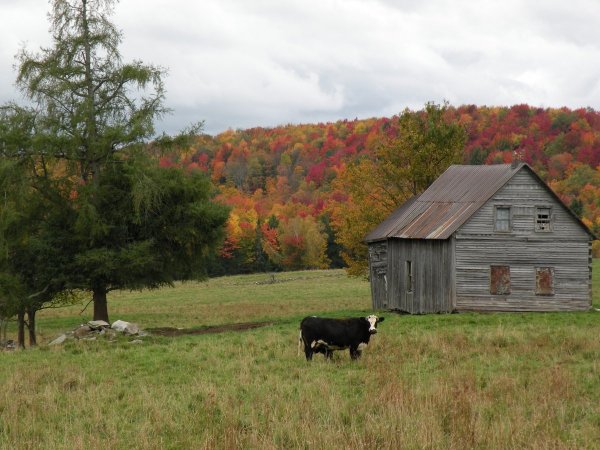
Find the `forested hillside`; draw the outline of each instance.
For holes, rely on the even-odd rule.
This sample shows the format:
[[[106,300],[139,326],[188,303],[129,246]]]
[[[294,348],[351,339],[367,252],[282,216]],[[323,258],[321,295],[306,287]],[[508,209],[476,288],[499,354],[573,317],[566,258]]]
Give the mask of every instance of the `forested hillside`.
[[[370,158],[382,137],[396,133],[398,117],[343,121],[338,122],[228,131],[216,136],[200,135],[193,146],[185,151],[163,156],[160,162],[162,166],[182,166],[188,169],[206,171],[220,188],[220,200],[232,207],[228,225],[227,239],[221,251],[221,256],[212,269],[213,273],[226,273],[266,270],[338,267],[342,265],[331,222],[338,204],[353,201],[334,181],[349,165],[361,158]],[[463,153],[463,164],[493,164],[511,161],[515,152],[537,172],[586,224],[596,232],[600,233],[600,112],[589,109],[543,109],[522,105],[509,107],[488,107],[466,106],[447,109],[450,119],[463,125],[468,133],[468,141]],[[600,249],[596,242],[595,252],[600,254]]]

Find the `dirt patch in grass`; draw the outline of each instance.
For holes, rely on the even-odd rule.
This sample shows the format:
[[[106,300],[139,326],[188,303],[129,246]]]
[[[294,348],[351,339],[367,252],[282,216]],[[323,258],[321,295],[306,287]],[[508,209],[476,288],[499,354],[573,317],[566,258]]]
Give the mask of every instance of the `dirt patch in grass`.
[[[190,335],[196,335],[237,331],[241,331],[273,325],[274,322],[248,322],[244,323],[237,323],[214,326],[209,326],[198,328],[193,328],[183,329],[171,327],[162,327],[149,329],[145,330],[151,333],[150,334],[171,337]]]

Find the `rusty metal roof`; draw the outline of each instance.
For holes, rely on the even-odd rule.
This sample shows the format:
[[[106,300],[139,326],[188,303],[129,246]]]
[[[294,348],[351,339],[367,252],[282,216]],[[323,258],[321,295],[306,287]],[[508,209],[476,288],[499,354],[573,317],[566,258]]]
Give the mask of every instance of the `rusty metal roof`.
[[[510,164],[472,166],[468,165],[454,165],[449,167],[430,187],[419,196],[413,197],[398,208],[383,222],[365,237],[365,241],[370,242],[391,238],[428,239],[447,239],[481,207],[520,170],[524,168],[532,173],[550,192],[558,201],[563,204],[527,164],[521,163],[514,167]],[[590,230],[572,213],[570,214],[591,234]]]

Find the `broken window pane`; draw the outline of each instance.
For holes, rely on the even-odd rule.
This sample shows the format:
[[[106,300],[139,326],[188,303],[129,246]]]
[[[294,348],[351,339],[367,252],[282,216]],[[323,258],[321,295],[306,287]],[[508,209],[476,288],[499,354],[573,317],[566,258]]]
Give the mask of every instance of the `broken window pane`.
[[[536,214],[535,231],[551,231],[551,208],[545,207],[537,207],[536,210]]]
[[[550,267],[536,267],[536,295],[554,295],[554,286],[553,282],[554,276],[554,268]]]
[[[510,266],[490,266],[490,293],[494,295],[506,295],[510,294]]]

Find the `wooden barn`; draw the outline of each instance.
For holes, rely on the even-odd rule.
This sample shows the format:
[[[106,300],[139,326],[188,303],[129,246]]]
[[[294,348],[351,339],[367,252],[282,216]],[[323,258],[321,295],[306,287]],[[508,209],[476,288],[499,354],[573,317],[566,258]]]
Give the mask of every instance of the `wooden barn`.
[[[449,167],[426,191],[403,204],[365,238],[369,248],[369,264],[373,309],[391,309],[415,314],[460,311],[579,311],[591,308],[591,242],[595,238],[588,228],[562,202],[526,163],[479,166],[456,165]]]

